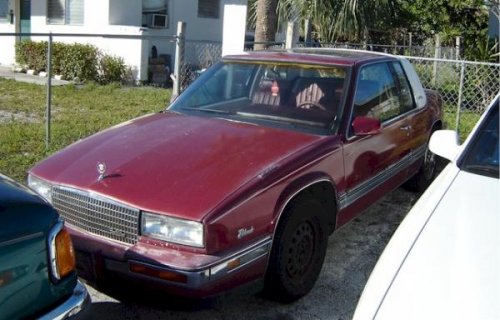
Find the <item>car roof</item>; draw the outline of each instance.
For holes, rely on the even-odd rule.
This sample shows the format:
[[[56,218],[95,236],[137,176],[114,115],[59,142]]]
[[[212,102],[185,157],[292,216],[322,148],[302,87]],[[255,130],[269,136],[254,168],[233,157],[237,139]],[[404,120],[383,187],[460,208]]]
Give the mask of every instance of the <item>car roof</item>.
[[[293,48],[295,49],[263,51],[253,51],[242,54],[225,56],[222,60],[231,61],[237,60],[256,61],[266,61],[289,62],[294,62],[308,64],[337,65],[352,66],[356,64],[391,59],[397,60],[398,58],[395,56],[383,53],[369,51],[348,49],[326,48]]]

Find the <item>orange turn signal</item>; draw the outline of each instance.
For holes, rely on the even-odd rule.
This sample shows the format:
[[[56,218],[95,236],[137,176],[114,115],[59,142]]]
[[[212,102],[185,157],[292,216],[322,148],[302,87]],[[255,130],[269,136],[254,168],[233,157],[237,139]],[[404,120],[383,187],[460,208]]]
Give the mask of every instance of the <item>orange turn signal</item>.
[[[152,277],[159,278],[165,280],[182,283],[187,283],[187,276],[181,273],[166,270],[162,270],[151,267],[145,265],[134,263],[130,263],[130,271],[138,273]]]
[[[58,273],[60,278],[62,278],[69,274],[75,269],[76,265],[75,258],[75,254],[71,239],[69,234],[64,227],[58,234],[55,239],[56,262]]]

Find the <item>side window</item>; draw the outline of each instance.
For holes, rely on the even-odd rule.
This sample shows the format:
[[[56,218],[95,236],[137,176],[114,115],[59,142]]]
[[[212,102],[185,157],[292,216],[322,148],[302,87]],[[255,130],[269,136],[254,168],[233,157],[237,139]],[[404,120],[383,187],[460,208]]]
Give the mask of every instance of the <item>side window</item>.
[[[356,92],[354,100],[354,116],[364,116],[376,118],[383,122],[393,118],[401,114],[401,108],[398,90],[399,83],[394,79],[393,74],[388,63],[380,63],[371,65],[362,68],[358,77],[356,88]]]
[[[399,93],[401,109],[401,113],[405,113],[415,108],[415,105],[410,85],[405,73],[400,63],[395,61],[393,64],[394,71],[396,75],[399,85],[399,89],[400,87]]]

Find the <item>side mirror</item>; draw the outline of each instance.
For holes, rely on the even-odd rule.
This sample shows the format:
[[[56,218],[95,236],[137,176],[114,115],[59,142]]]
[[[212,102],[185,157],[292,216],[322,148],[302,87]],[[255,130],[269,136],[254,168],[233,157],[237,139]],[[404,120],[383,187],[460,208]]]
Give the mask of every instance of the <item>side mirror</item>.
[[[360,136],[374,135],[380,133],[381,131],[381,123],[379,119],[369,117],[359,116],[355,117],[352,123],[353,131],[355,135]]]
[[[429,142],[429,149],[435,154],[448,160],[453,161],[457,156],[459,154],[460,148],[457,131],[451,130],[436,130],[432,135]]]

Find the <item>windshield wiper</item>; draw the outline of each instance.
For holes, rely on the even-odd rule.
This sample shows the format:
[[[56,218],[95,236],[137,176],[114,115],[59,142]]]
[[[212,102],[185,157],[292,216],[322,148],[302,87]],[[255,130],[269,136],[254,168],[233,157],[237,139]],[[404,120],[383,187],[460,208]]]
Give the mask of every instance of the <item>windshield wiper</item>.
[[[259,114],[255,113],[241,112],[237,112],[236,114],[243,117],[258,119],[268,120],[276,122],[285,123],[289,124],[293,126],[297,125],[298,126],[302,126],[311,127],[309,126],[318,127],[324,127],[324,124],[319,122],[304,120],[292,118],[273,115]]]

